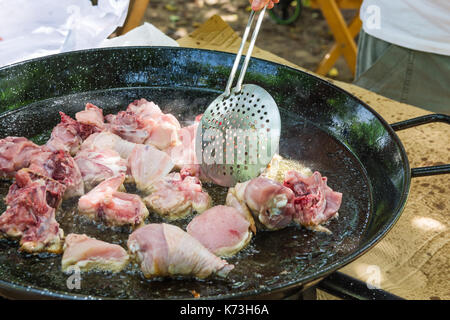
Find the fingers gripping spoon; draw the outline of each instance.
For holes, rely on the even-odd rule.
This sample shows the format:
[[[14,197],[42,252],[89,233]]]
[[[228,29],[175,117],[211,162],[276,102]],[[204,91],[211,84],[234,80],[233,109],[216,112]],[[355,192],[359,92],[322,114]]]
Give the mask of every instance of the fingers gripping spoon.
[[[224,93],[217,97],[208,107],[202,116],[201,123],[197,131],[197,159],[201,159],[202,172],[210,178],[214,183],[224,186],[233,186],[237,183],[249,180],[259,175],[267,166],[278,149],[281,127],[280,114],[276,103],[270,94],[262,87],[252,84],[242,84],[267,6],[259,14],[243,64],[235,87],[231,89],[246,41],[255,18],[255,11],[251,12],[242,40],[241,44],[232,68]]]

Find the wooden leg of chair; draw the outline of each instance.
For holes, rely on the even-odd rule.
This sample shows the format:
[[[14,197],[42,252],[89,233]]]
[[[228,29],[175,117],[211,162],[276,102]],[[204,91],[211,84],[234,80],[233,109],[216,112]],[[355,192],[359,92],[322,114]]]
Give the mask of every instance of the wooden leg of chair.
[[[339,8],[344,9],[358,9],[361,7],[363,0],[336,0],[337,4],[338,4]]]
[[[337,59],[336,55],[339,51],[344,57],[349,67],[353,74],[355,74],[356,66],[357,47],[353,38],[354,38],[350,32],[337,4],[336,4],[335,0],[317,0],[317,3],[321,10],[333,34],[336,41],[336,45],[340,48],[334,50],[337,50],[332,57],[330,53],[329,58]],[[325,66],[329,66],[328,62]],[[321,71],[325,70],[324,67]]]
[[[119,30],[119,35],[122,35],[133,29],[141,24],[141,23],[150,0],[130,0],[129,8],[127,17],[123,27]]]
[[[319,64],[318,68],[316,69],[316,73],[320,75],[324,75],[325,76],[334,65],[338,59],[342,54],[340,47],[336,43],[329,52],[325,56]],[[350,33],[353,38],[358,34],[361,28],[362,23],[359,17],[359,11],[348,27]]]
[[[338,59],[341,55],[342,54],[340,48],[341,47],[336,44],[334,44],[332,48],[324,57],[319,64],[319,65],[315,72],[320,75],[326,76],[331,69],[335,64]]]
[[[362,26],[362,22],[359,17],[359,10],[358,12],[351,22],[348,27],[348,29],[352,37],[355,38],[358,33],[359,33]]]

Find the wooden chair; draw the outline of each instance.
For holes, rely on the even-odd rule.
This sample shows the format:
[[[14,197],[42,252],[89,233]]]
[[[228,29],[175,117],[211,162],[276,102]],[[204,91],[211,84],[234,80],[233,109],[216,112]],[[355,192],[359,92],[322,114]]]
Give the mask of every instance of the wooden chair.
[[[354,76],[356,69],[357,47],[354,39],[359,32],[362,26],[362,22],[359,18],[359,10],[363,0],[311,0],[311,7],[320,9],[335,39],[335,43],[329,52],[323,58],[315,72],[323,76],[327,75],[338,59],[342,55],[347,63]],[[342,15],[341,9],[358,9],[358,13],[351,22],[347,25]]]
[[[127,17],[123,26],[116,31],[116,35],[122,35],[135,28],[140,25],[145,14],[145,12],[150,0],[130,0],[129,8]]]

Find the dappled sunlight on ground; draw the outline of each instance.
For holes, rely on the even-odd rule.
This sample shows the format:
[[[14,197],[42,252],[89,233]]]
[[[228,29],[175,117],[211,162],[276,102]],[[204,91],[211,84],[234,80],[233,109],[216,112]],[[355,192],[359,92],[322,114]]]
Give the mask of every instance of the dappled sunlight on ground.
[[[413,226],[423,231],[442,231],[446,230],[446,226],[437,220],[431,218],[425,217],[414,217],[411,222]]]

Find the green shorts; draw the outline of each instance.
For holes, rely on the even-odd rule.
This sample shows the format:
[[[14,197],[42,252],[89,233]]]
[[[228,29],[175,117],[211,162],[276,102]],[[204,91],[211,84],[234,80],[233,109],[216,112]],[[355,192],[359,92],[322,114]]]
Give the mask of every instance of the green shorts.
[[[359,37],[355,84],[362,87],[392,99],[423,108],[432,112],[450,114],[450,56],[428,53],[409,49],[395,45],[369,35],[361,30]]]

